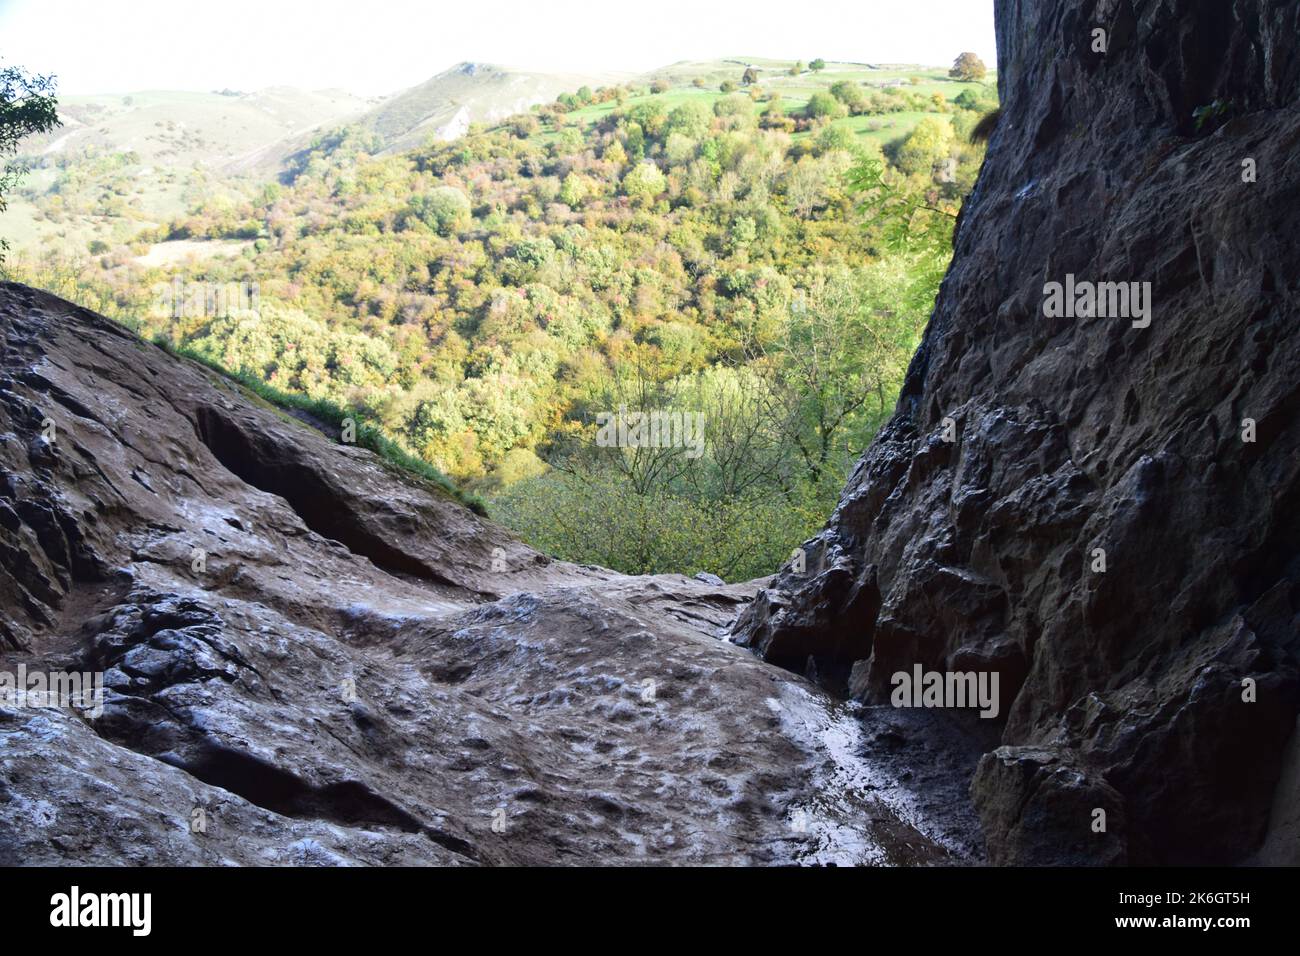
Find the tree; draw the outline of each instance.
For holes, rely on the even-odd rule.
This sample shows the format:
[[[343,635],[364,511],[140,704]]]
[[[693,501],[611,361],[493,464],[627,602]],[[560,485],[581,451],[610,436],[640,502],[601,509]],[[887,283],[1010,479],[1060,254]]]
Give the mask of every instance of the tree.
[[[843,104],[852,113],[856,114],[862,112],[866,106],[865,94],[862,89],[856,82],[849,80],[842,80],[833,84],[830,88],[830,93]]]
[[[788,70],[789,75],[793,76],[797,76],[804,72],[805,67],[802,61],[796,61]]]
[[[759,77],[758,72],[754,67],[750,66],[744,72],[742,78],[742,85],[748,86],[758,82]]]
[[[979,88],[973,89],[968,88],[959,93],[952,101],[954,105],[962,109],[982,114],[998,106],[997,96],[988,90]]]
[[[951,240],[959,206],[932,195],[927,187],[892,170],[881,156],[862,153],[847,174],[848,191],[859,196],[859,211],[881,237],[886,247],[897,252],[918,253],[943,267],[951,255]]]
[[[753,103],[749,98],[743,95],[733,95],[720,98],[715,101],[713,107],[714,114],[719,117],[730,117],[739,116],[748,117],[753,115]]]
[[[811,119],[833,118],[844,114],[844,107],[838,99],[826,91],[819,91],[812,94],[806,106],[806,115]]]
[[[540,130],[540,120],[532,114],[521,114],[514,117],[509,121],[509,125],[514,135],[522,139],[526,139]]]
[[[673,167],[684,166],[696,157],[697,144],[695,140],[679,132],[674,132],[669,134],[664,142],[662,152],[669,165]]]
[[[981,59],[975,54],[971,52],[963,52],[957,57],[949,74],[951,78],[967,82],[980,81],[987,75],[987,68]]]
[[[625,194],[635,200],[651,201],[666,188],[666,178],[653,161],[643,161],[632,168],[623,179],[622,186]]]
[[[409,208],[412,214],[430,228],[445,236],[451,235],[461,230],[469,223],[471,212],[470,201],[460,189],[450,186],[440,186],[426,194],[418,195],[411,199]]]
[[[633,122],[627,125],[625,133],[625,162],[629,159],[634,162],[638,162],[644,157],[645,149],[645,136],[641,125]]]
[[[0,70],[0,158],[16,154],[19,142],[28,135],[50,131],[60,124],[57,114],[57,100],[54,94],[55,82],[53,77],[29,74],[22,67],[8,67]],[[6,194],[27,170],[21,163],[6,163],[0,173],[0,213],[7,208]],[[7,241],[0,239],[0,262],[8,246]]]
[[[785,413],[778,415],[788,440],[794,447],[809,479],[815,486],[825,478],[838,449],[837,438],[859,418],[873,396],[883,404],[890,349],[883,334],[894,331],[873,312],[869,299],[851,273],[837,272],[818,277],[794,303],[777,343],[774,393]],[[841,469],[834,468],[837,480]]]
[[[909,175],[930,171],[935,165],[949,156],[954,142],[954,134],[950,124],[937,117],[927,116],[918,122],[912,131],[899,146],[895,158],[895,163],[900,170]]]
[[[856,147],[856,134],[848,127],[842,124],[828,124],[816,135],[815,142],[818,153],[822,154],[836,150],[850,152]]]
[[[697,140],[708,132],[712,118],[712,111],[704,103],[694,100],[682,104],[670,112],[663,129],[664,138],[675,132]]]
[[[570,171],[562,183],[558,195],[559,200],[573,209],[579,208],[588,193],[587,183],[584,177],[575,171]]]
[[[628,162],[628,155],[623,145],[619,140],[615,139],[605,148],[602,154],[602,159],[606,162],[612,164],[616,169],[620,169]]]
[[[633,352],[627,362],[602,377],[576,407],[578,415],[551,441],[547,456],[551,472],[521,482],[493,501],[499,515],[555,554],[636,573],[702,569],[733,579],[751,578],[776,565],[819,524],[829,502],[810,507],[802,488],[804,467],[787,434],[799,424],[786,387],[771,374],[727,361],[695,373],[682,373],[664,365],[652,348]],[[632,440],[645,412],[679,420],[681,441]],[[615,419],[623,420],[626,435],[612,442]]]
[[[658,138],[669,115],[667,109],[661,100],[649,100],[635,105],[628,110],[626,118],[626,123],[639,125],[648,138]]]
[[[760,127],[764,129],[778,129],[793,133],[795,126],[794,120],[787,115],[778,94],[774,94],[761,115],[760,120]]]
[[[826,65],[825,59],[818,58],[811,61],[808,66],[809,70],[815,72],[819,72],[825,69]]]

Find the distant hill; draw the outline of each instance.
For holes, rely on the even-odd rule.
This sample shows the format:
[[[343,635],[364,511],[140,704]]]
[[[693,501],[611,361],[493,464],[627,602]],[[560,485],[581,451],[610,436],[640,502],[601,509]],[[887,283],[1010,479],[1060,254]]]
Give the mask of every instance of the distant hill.
[[[633,74],[542,73],[464,61],[418,85],[385,100],[361,118],[360,124],[383,137],[386,152],[398,152],[421,144],[430,137],[441,140],[453,139],[465,132],[471,122],[492,122],[528,110],[534,105],[554,100],[557,95],[583,87],[619,83],[634,79]]]
[[[68,96],[60,98],[61,127],[46,136],[25,141],[23,152],[41,154],[73,153],[91,146],[109,152],[135,152],[144,165],[224,167],[236,163],[280,140],[323,125],[333,124],[363,113],[375,102],[339,90],[311,91],[277,87],[246,94],[150,91],[121,95]]]
[[[378,135],[387,155],[425,144],[430,139],[445,141],[462,135],[472,122],[493,122],[530,109],[534,105],[554,100],[561,93],[588,86],[626,82],[635,78],[632,74],[545,73],[464,61],[415,86],[372,102],[366,110],[330,125],[355,124]],[[287,161],[309,149],[319,129],[305,129],[299,133],[270,142],[259,151],[250,153],[231,165],[230,171],[269,178],[284,170]]]
[[[62,124],[51,133],[23,140],[20,158],[31,168],[0,225],[15,248],[34,248],[47,241],[81,249],[94,240],[116,241],[177,215],[205,195],[235,195],[234,176],[256,172],[257,160],[268,158],[277,167],[285,154],[283,144],[360,116],[376,102],[338,90],[311,91],[277,87],[250,93],[166,91],[60,96],[59,113]]]

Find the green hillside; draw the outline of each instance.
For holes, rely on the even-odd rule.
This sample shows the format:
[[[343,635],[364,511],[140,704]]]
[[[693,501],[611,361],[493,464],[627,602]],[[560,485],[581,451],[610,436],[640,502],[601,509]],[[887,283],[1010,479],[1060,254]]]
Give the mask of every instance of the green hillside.
[[[419,146],[430,139],[448,140],[463,134],[471,122],[495,122],[551,100],[561,93],[581,87],[630,80],[631,76],[586,75],[524,71],[485,64],[461,63],[421,84],[389,98],[358,119],[357,124],[382,138],[384,152],[398,152]]]
[[[95,247],[92,269],[16,258],[13,271],[47,285],[73,275],[83,297],[127,317],[141,330],[277,391],[349,409],[401,451],[439,470],[540,547],[563,557],[634,571],[694,568],[735,578],[767,573],[822,521],[856,455],[889,412],[950,254],[948,234],[983,154],[965,137],[994,99],[988,85],[952,83],[939,71],[889,70],[831,63],[815,73],[750,74],[723,63],[680,64],[633,83],[580,87],[495,124],[472,124],[460,138],[394,153],[373,119],[320,134],[275,183],[190,192],[185,212],[122,242]],[[640,407],[703,416],[701,456],[676,447],[645,457],[595,441],[603,414]],[[260,304],[254,312],[174,314],[148,291],[175,280],[191,283],[257,282]]]
[[[25,140],[21,159],[32,171],[13,200],[3,228],[16,249],[34,249],[45,243],[86,249],[93,242],[118,245],[142,230],[180,214],[202,196],[240,194],[240,171],[268,149],[289,137],[362,114],[369,102],[339,91],[310,92],[278,87],[250,94],[149,91],[122,95],[72,96],[60,100],[61,126],[51,133]]]

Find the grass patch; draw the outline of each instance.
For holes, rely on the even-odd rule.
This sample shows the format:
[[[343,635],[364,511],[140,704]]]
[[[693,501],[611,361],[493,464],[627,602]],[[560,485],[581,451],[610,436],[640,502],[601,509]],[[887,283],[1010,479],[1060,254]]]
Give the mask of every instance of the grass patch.
[[[864,140],[874,142],[883,147],[888,142],[910,134],[919,122],[926,117],[935,117],[946,122],[950,122],[949,118],[943,114],[917,111],[904,111],[877,115],[867,115],[851,117],[835,121],[841,125],[847,127]]]

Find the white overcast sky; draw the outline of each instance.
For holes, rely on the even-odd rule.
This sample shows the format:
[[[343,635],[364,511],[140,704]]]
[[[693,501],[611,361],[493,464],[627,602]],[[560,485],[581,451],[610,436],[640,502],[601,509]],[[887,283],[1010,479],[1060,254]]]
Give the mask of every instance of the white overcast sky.
[[[563,72],[642,72],[680,60],[736,56],[946,64],[969,49],[994,66],[993,0],[781,0],[424,0],[364,0],[217,0],[0,0],[0,60],[58,76],[61,93],[119,93],[147,89],[211,90],[229,87],[246,91],[274,85],[343,89],[367,95],[393,92],[415,84],[462,60]]]

